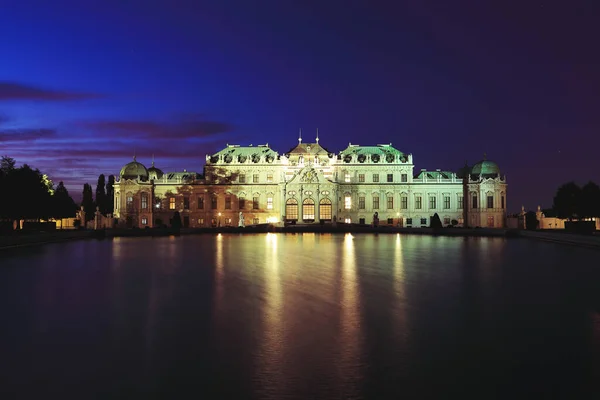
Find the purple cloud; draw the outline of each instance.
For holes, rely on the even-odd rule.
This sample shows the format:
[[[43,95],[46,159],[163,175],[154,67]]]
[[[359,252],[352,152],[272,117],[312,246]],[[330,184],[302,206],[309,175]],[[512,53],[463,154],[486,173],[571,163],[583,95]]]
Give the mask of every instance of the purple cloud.
[[[82,126],[95,132],[125,134],[129,137],[134,138],[152,138],[150,139],[162,138],[166,139],[171,138],[181,139],[192,138],[204,138],[225,133],[231,131],[232,126],[225,122],[206,120],[195,118],[188,118],[169,123],[160,122],[148,120],[104,120],[83,122]]]
[[[35,140],[52,138],[56,136],[56,131],[51,129],[9,129],[1,130],[0,128],[0,143],[12,142],[16,142],[35,141]]]
[[[5,100],[26,100],[49,101],[60,101],[83,100],[101,97],[101,95],[92,93],[78,92],[63,90],[52,90],[14,82],[0,81],[0,101]]]

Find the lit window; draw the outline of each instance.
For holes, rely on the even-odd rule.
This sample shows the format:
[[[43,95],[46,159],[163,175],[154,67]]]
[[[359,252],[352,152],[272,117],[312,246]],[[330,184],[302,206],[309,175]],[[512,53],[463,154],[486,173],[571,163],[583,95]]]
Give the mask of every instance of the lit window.
[[[359,209],[365,209],[365,197],[359,197]]]
[[[141,220],[141,224],[143,225],[147,225],[148,221],[147,218],[143,217]]]
[[[436,209],[436,197],[434,196],[430,196],[429,199],[429,208],[432,209]]]
[[[347,210],[351,209],[351,196],[347,195],[346,195],[344,199],[344,208]]]
[[[267,176],[267,182],[269,183],[273,182],[273,175],[272,173],[268,173]]]
[[[406,196],[401,196],[401,209],[407,209],[408,207],[408,197]]]
[[[126,205],[127,209],[131,209],[133,205],[133,195],[130,193],[128,193],[126,197]]]
[[[379,174],[373,174],[373,182],[379,182]]]
[[[359,174],[359,182],[363,183],[364,181],[365,183],[365,174]]]
[[[344,221],[344,223],[350,224],[351,222],[351,218],[345,218]]]
[[[142,192],[141,195],[141,208],[145,210],[148,209],[148,193],[144,192]]]
[[[450,196],[444,196],[444,209],[450,209]]]
[[[272,197],[268,197],[267,200],[267,208],[268,210],[272,210],[273,208],[273,199]]]
[[[225,218],[225,225],[227,226],[231,226],[232,220],[231,218]]]
[[[407,174],[403,173],[402,175],[401,173],[401,182],[406,183],[404,182],[408,182]]]
[[[204,218],[199,218],[198,220],[198,224],[199,226],[203,226],[204,224]]]
[[[169,209],[171,210],[175,210],[175,204],[176,206],[175,201],[176,199],[174,197],[170,197],[169,200]]]
[[[259,224],[259,218],[253,218],[253,224],[255,225]]]
[[[351,181],[350,176],[350,174],[346,172],[345,175],[345,179],[344,177],[345,182],[349,182]]]

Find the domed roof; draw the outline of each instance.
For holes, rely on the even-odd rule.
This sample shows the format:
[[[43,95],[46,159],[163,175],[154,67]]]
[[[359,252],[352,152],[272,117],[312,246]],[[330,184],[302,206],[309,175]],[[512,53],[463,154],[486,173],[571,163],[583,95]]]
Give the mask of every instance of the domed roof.
[[[121,169],[120,173],[121,179],[134,179],[147,180],[149,175],[148,171],[144,165],[136,161],[135,156],[133,161],[127,164]]]
[[[495,177],[500,176],[500,170],[498,166],[495,162],[488,160],[484,156],[484,159],[474,165],[471,170],[471,175],[480,175],[484,177]]]
[[[152,160],[152,164],[150,168],[148,168],[149,179],[153,180],[160,179],[164,175],[163,171],[158,168],[155,167],[154,160],[154,156],[153,154]]]

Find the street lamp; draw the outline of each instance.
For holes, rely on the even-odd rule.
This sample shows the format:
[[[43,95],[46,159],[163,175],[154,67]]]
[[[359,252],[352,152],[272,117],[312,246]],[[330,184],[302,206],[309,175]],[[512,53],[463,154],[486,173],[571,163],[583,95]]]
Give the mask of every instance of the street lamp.
[[[218,227],[220,227],[221,212],[219,212],[218,215]]]

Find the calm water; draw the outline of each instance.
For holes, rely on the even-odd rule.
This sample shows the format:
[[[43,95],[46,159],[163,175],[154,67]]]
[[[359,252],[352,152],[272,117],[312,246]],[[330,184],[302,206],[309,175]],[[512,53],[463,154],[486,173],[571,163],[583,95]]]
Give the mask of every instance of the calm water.
[[[88,398],[307,399],[319,398],[350,399],[447,398],[460,394],[481,399],[514,397],[579,398],[600,393],[596,379],[600,377],[600,252],[520,239],[455,238],[392,235],[268,234],[264,235],[206,235],[171,238],[139,238],[75,242],[0,252],[0,390],[5,398]]]

